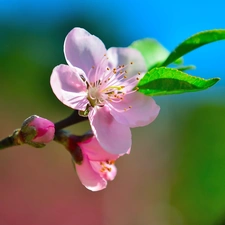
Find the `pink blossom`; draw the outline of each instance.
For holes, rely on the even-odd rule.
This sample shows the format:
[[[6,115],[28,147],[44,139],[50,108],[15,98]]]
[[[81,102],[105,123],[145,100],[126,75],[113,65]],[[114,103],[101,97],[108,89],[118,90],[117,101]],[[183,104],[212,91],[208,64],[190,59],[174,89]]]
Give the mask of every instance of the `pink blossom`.
[[[98,142],[96,138],[92,137],[85,141],[84,142],[76,143],[76,148],[74,148],[74,142],[69,145],[73,146],[67,146],[73,157],[76,171],[81,182],[87,189],[94,191],[98,191],[104,189],[107,185],[107,181],[110,181],[114,179],[117,173],[117,170],[114,164],[116,159],[120,157],[120,155],[111,154],[104,150]]]
[[[157,117],[160,108],[151,97],[146,96],[138,92],[135,88],[139,81],[143,76],[146,71],[146,67],[143,57],[137,50],[130,48],[112,48],[106,49],[102,41],[97,37],[92,35],[82,28],[74,28],[67,36],[64,43],[64,53],[68,65],[59,65],[54,68],[51,77],[51,86],[58,99],[67,106],[80,111],[80,115],[88,116],[93,132],[103,149],[113,154],[117,154],[126,153],[131,146],[131,133],[130,128],[148,125]]]
[[[32,141],[32,142],[45,144],[53,140],[55,132],[55,130],[54,123],[44,118],[35,115],[30,117],[25,120],[22,126],[21,131],[26,142]]]

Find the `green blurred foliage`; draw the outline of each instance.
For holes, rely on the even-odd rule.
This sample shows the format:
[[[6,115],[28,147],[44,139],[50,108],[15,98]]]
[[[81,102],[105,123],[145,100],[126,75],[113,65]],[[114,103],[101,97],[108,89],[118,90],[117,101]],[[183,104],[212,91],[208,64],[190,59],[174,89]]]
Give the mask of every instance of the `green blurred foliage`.
[[[225,140],[224,136],[225,132],[225,106],[215,105],[200,105],[200,106],[189,112],[180,132],[176,139],[177,141],[173,159],[177,164],[174,169],[174,176],[171,197],[172,205],[176,207],[182,214],[188,224],[196,225],[205,224],[213,224],[225,213],[225,181],[224,177],[225,171]]]

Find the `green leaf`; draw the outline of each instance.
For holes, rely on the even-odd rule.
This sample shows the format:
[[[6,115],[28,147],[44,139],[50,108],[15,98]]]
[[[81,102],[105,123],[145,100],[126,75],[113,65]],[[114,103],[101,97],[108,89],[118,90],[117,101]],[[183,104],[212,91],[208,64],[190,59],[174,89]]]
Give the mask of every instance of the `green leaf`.
[[[210,30],[201,32],[194,35],[190,37],[179,45],[179,46],[174,49],[165,61],[161,66],[166,66],[173,62],[182,56],[193,50],[197,48],[215,41],[224,40],[225,38],[225,29],[217,29],[215,30]]]
[[[176,69],[181,71],[192,70],[196,69],[197,68],[193,65],[188,65],[186,66],[182,66],[176,67]]]
[[[139,51],[140,51],[144,58],[146,63],[147,68],[149,69],[161,64],[166,60],[169,55],[169,51],[165,48],[157,41],[154,39],[148,38],[144,38],[146,39],[141,39],[134,42],[129,46]],[[174,62],[174,63],[178,64],[182,64],[183,62],[183,61],[180,57],[179,59]]]
[[[220,79],[219,78],[215,78],[209,79],[207,80],[202,78],[189,75],[176,69],[169,68],[165,67],[160,67],[158,68],[154,68],[145,74],[145,75],[140,81],[137,86],[138,87],[138,91],[146,95],[152,96],[163,95],[178,94],[188,92],[193,92],[203,90],[208,88],[212,86],[217,83]]]

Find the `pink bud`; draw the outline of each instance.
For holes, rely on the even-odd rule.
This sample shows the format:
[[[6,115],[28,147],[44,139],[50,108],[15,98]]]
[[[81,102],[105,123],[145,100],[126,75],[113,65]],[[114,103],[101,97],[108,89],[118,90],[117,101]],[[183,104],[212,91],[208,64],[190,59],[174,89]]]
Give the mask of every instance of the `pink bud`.
[[[31,116],[33,117],[32,121],[28,123],[28,127],[34,127],[34,128],[36,131],[36,135],[33,139],[32,142],[41,143],[47,143],[53,140],[55,132],[55,130],[54,123],[44,118],[37,116]]]

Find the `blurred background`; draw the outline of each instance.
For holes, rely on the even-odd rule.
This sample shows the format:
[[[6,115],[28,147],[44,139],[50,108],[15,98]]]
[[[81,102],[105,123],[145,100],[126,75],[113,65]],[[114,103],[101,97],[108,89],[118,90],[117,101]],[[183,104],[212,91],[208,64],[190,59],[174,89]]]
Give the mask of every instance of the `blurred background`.
[[[185,65],[194,64],[198,68],[188,73],[206,78],[221,77],[221,81],[213,87],[205,91],[180,95],[158,97],[154,98],[161,108],[160,114],[156,121],[147,127],[133,129],[133,144],[131,154],[117,161],[118,174],[115,180],[109,183],[107,189],[100,192],[90,192],[83,187],[73,169],[69,153],[61,146],[54,142],[42,149],[37,149],[27,146],[14,147],[0,152],[0,225],[72,225],[76,224],[89,225],[221,225],[225,223],[225,95],[225,40],[202,47],[184,56]],[[155,38],[171,51],[182,41],[194,33],[208,29],[225,28],[224,10],[225,4],[224,0],[216,0],[207,2],[191,0],[187,1],[143,1],[135,0],[131,1],[75,0],[60,1],[0,0],[0,138],[4,138],[16,128],[20,127],[23,120],[29,116],[35,114],[56,122],[71,114],[72,110],[59,102],[51,91],[49,80],[53,68],[57,65],[65,62],[63,51],[64,38],[71,29],[78,26],[84,28],[101,39],[108,48],[112,46],[128,46],[135,40],[147,37]],[[89,127],[88,123],[84,122],[68,128],[76,134],[83,134]]]

